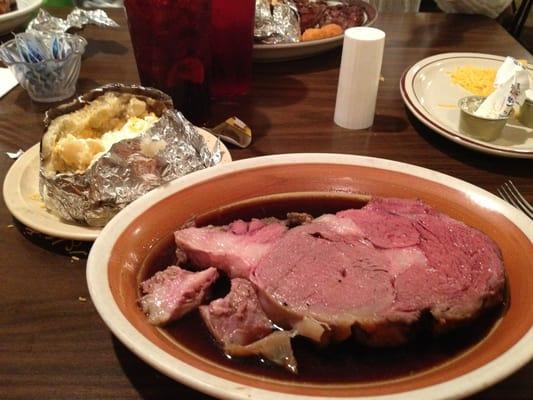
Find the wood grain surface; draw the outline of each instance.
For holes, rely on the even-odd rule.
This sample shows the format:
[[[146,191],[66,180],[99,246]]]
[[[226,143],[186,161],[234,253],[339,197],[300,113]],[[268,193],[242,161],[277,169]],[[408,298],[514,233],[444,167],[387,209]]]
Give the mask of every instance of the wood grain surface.
[[[375,25],[387,34],[382,74],[384,79],[379,88],[375,123],[371,129],[360,131],[346,131],[332,123],[341,51],[336,50],[308,59],[277,64],[254,64],[252,91],[250,95],[236,102],[213,104],[209,127],[232,115],[237,115],[252,127],[254,134],[253,144],[246,150],[230,148],[234,159],[290,152],[335,152],[379,157],[416,164],[460,178],[492,192],[507,178],[511,178],[533,202],[533,161],[493,157],[464,148],[445,139],[423,126],[407,111],[400,96],[399,81],[402,72],[420,59],[439,53],[461,51],[509,55],[533,61],[531,55],[494,21],[483,17],[420,13],[412,14],[381,15]],[[171,380],[145,364],[112,336],[90,302],[85,279],[85,258],[90,245],[44,237],[15,222],[4,205],[0,207],[0,399],[204,399],[209,398]],[[89,41],[82,65],[78,93],[111,82],[138,83],[138,78],[124,15],[120,9],[109,12],[122,26],[115,30],[87,27],[81,32]],[[43,112],[50,106],[32,102],[22,88],[17,87],[0,100],[0,174],[3,178],[13,162],[4,152],[29,148],[41,139]],[[530,399],[533,395],[533,362],[508,378],[472,398],[478,399]],[[68,9],[52,10],[55,15],[65,15]]]

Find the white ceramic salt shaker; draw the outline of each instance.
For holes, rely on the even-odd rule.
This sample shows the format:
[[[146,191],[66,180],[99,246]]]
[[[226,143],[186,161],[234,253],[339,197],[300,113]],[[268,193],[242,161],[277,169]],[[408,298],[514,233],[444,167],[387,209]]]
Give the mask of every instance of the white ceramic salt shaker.
[[[349,129],[365,129],[373,125],[376,101],[380,77],[385,39],[385,33],[379,29],[367,27],[348,28],[344,33],[344,38],[335,109],[334,120],[337,125]]]

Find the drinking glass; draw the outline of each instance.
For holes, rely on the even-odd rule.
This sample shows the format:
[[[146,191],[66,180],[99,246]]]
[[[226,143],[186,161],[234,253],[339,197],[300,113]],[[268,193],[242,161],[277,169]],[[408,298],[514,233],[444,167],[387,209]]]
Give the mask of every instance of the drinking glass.
[[[253,36],[255,9],[255,0],[212,0],[211,29],[212,72],[211,93],[213,98],[234,98],[245,94],[249,91],[251,83]]]
[[[187,119],[196,124],[204,122],[209,114],[209,89],[211,60],[209,39],[211,0],[125,0],[124,3],[128,19],[128,23],[139,75],[142,84],[160,89],[172,97],[175,107],[184,114]]]

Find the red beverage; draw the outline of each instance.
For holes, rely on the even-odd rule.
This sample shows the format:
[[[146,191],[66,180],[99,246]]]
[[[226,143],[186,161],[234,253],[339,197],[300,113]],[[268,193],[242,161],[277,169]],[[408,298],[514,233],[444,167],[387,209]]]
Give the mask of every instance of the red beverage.
[[[211,0],[124,0],[128,19],[128,23],[139,75],[142,84],[160,89],[172,97],[175,107],[194,123],[201,123],[207,118],[209,109],[209,89],[211,60],[209,39],[210,7]]]
[[[253,36],[255,9],[255,0],[212,0],[211,34],[212,72],[211,93],[214,98],[229,98],[244,95],[249,91],[251,82]]]

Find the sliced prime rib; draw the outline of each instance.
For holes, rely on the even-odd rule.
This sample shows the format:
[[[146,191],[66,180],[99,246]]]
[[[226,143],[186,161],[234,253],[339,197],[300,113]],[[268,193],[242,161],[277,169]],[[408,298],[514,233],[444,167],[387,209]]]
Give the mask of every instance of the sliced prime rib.
[[[434,330],[446,329],[448,326],[475,318],[483,309],[503,300],[505,279],[503,264],[499,250],[493,241],[483,233],[436,211],[420,201],[393,199],[375,199],[362,209],[341,211],[335,215],[324,215],[307,224],[291,229],[277,242],[252,270],[251,279],[256,286],[264,309],[274,322],[291,328],[306,318],[323,326],[323,333],[318,341],[342,340],[352,335],[359,341],[375,346],[396,345],[408,340],[413,323],[419,320],[424,312],[434,317]]]
[[[185,270],[177,266],[171,266],[163,270],[158,272],[149,279],[141,283],[141,288],[143,295],[139,301],[140,306],[147,316],[150,323],[157,325],[162,325],[180,318],[187,313],[197,308],[203,301],[209,288],[218,277],[218,271],[214,268],[209,268],[199,272],[193,272]]]
[[[208,305],[200,306],[199,310],[203,320],[214,338],[223,346],[225,353],[229,355],[242,356],[260,355],[295,372],[296,368],[296,361],[293,355],[290,340],[291,335],[289,332],[273,331],[274,326],[262,309],[253,286],[248,280],[236,278],[231,281],[231,291],[223,298],[214,300]]]
[[[218,227],[212,226],[200,228],[192,227],[176,231],[175,238],[177,246],[184,252],[191,263],[196,267],[201,269],[211,267],[215,267],[223,271],[231,278],[240,277],[247,278],[252,267],[258,264],[259,260],[267,253],[273,243],[279,239],[288,229],[284,222],[272,218],[267,220],[254,219],[249,222],[238,220],[226,226]]]
[[[288,229],[285,222],[257,220],[249,222],[238,221],[222,227],[187,228],[176,233],[176,243],[199,268],[214,266],[233,276],[245,277],[254,284],[262,306],[269,318],[278,325],[321,343],[353,337],[357,340],[374,346],[395,345],[406,341],[419,320],[425,315],[432,316],[436,331],[473,319],[487,307],[503,301],[505,278],[503,265],[499,249],[489,237],[477,230],[436,211],[422,201],[378,198],[371,201],[364,207],[321,216],[311,221],[302,219],[303,225]]]
[[[215,339],[224,346],[229,344],[240,345],[247,345],[264,337],[271,333],[273,329],[273,325],[262,309],[256,294],[254,288],[250,282],[244,279],[236,278],[231,281],[231,287],[230,291],[224,298],[220,298],[213,301],[208,305],[201,306],[199,309],[203,320]]]

